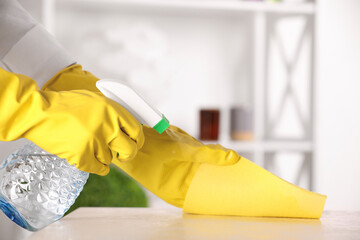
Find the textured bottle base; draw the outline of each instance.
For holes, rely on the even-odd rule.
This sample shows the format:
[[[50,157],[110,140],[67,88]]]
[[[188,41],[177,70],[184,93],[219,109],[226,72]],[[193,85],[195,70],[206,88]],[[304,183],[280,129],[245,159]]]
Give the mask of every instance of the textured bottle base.
[[[6,159],[0,168],[0,199],[1,205],[0,209],[13,221],[20,226],[31,231],[36,231],[56,221],[62,217],[75,201],[81,192],[89,174],[81,171],[69,165],[65,159],[61,159],[56,156],[46,152],[34,144],[30,144],[23,147]]]

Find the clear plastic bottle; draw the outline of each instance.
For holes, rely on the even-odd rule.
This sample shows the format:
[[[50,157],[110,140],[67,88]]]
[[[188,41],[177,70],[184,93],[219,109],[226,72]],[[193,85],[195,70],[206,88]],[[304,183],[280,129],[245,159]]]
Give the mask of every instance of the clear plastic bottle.
[[[32,231],[37,231],[61,218],[76,200],[83,188],[88,178],[89,174],[79,170],[74,167],[69,165],[67,161],[45,151],[33,143],[25,145],[16,152],[8,157],[0,167],[0,208],[13,222],[26,229]]]

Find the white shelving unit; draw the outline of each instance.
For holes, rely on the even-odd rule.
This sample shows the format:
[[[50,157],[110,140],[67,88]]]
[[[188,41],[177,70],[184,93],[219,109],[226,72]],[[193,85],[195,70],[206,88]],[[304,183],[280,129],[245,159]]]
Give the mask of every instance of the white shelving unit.
[[[95,4],[98,6],[99,3],[104,6],[108,5],[121,7],[150,8],[163,8],[168,10],[170,9],[178,11],[183,10],[203,10],[207,11],[212,10],[217,11],[240,12],[270,12],[275,13],[298,14],[312,14],[316,11],[313,3],[292,4],[281,4],[262,2],[257,2],[233,0],[170,0],[172,1],[164,0],[58,0],[65,4],[70,4],[74,7],[74,4]]]
[[[43,22],[46,27],[52,30],[54,26],[54,17],[56,13],[55,8],[55,4],[67,5],[72,7],[77,6],[99,7],[101,8],[116,7],[124,9],[128,8],[135,9],[153,9],[179,11],[212,11],[226,14],[231,13],[251,13],[259,15],[267,13],[294,15],[314,15],[316,11],[315,5],[313,2],[299,3],[283,3],[279,4],[279,3],[233,0],[152,0],[42,0],[43,4],[42,13],[43,11]]]
[[[232,141],[229,137],[221,138],[218,142],[227,147],[242,152],[252,153],[253,161],[262,166],[269,168],[273,167],[274,155],[278,152],[286,152],[290,151],[302,153],[304,157],[303,162],[299,168],[299,177],[302,171],[306,171],[308,178],[308,188],[313,189],[313,155],[314,151],[313,132],[313,120],[314,116],[313,107],[314,93],[313,89],[314,83],[314,21],[316,14],[316,2],[307,2],[294,4],[286,3],[273,3],[232,0],[110,0],[43,0],[43,17],[44,25],[53,33],[56,13],[55,6],[60,5],[64,7],[78,7],[122,9],[129,9],[133,11],[155,11],[161,14],[170,14],[174,12],[180,13],[189,11],[193,14],[202,14],[235,15],[243,15],[251,20],[253,24],[253,47],[252,56],[253,88],[254,124],[254,141],[246,142]],[[268,115],[269,111],[267,102],[269,97],[268,88],[268,74],[270,66],[268,56],[270,39],[274,34],[274,27],[278,19],[290,18],[296,16],[306,19],[306,25],[300,38],[308,37],[310,41],[310,63],[308,77],[309,84],[307,89],[308,93],[308,113],[305,118],[299,109],[298,102],[292,82],[294,66],[298,63],[299,54],[295,54],[292,60],[283,58],[288,82],[282,93],[283,102],[293,100],[298,116],[304,127],[305,134],[302,139],[277,139],[272,137],[271,128],[279,119],[271,119]],[[281,102],[278,109],[279,117],[283,109],[283,105]],[[302,51],[300,39],[297,52]]]

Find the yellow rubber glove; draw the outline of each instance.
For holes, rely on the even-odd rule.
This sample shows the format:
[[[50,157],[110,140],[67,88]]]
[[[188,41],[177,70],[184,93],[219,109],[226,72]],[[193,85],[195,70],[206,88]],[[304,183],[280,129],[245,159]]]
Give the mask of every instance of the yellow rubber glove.
[[[171,126],[161,134],[160,134],[150,127],[144,126],[144,133],[146,140],[142,148],[132,161],[125,163],[114,159],[113,163],[123,170],[149,190],[165,201],[177,207],[182,207],[189,187],[195,174],[200,166],[205,163],[218,166],[232,165],[239,161],[240,157],[235,151],[226,149],[219,145],[205,145],[200,142],[179,128]]]
[[[182,207],[184,212],[202,214],[252,216],[313,218],[320,218],[325,204],[326,196],[310,192],[285,181],[246,159],[237,155],[234,151],[226,149],[218,145],[204,145],[177,127],[171,126],[161,135],[151,128],[144,126],[144,132],[146,139],[143,147],[132,161],[124,162],[113,160],[114,164],[118,166],[145,187],[167,202],[178,207]]]
[[[136,154],[138,149],[143,145],[144,139],[141,125],[126,110],[116,103],[96,93],[85,90],[63,91],[58,92],[52,91],[43,91],[39,89],[35,81],[25,76],[10,73],[0,68],[0,141],[10,141],[22,138],[27,138],[45,150],[67,160],[70,164],[74,164],[80,170],[105,176],[109,171],[109,166],[116,150],[118,159],[125,161],[133,158]]]
[[[316,218],[320,218],[326,201],[326,196],[308,191],[285,181],[237,154],[233,151],[224,148],[219,145],[204,145],[177,127],[171,126],[161,135],[151,128],[144,126],[145,144],[132,161],[122,163],[114,158],[113,163],[123,170],[148,189],[167,202],[183,209],[186,213],[225,215],[254,216]],[[87,89],[93,91],[98,91],[94,85],[98,79],[89,73],[82,70],[80,65],[74,65],[58,73],[45,87],[50,90]]]

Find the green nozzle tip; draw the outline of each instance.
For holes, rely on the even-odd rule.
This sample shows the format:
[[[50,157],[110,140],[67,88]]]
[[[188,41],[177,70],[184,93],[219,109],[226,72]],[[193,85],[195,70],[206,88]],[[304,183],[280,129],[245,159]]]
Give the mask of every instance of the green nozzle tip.
[[[159,133],[161,134],[162,133],[170,126],[169,121],[164,115],[162,115],[162,119],[152,128],[154,129]]]

